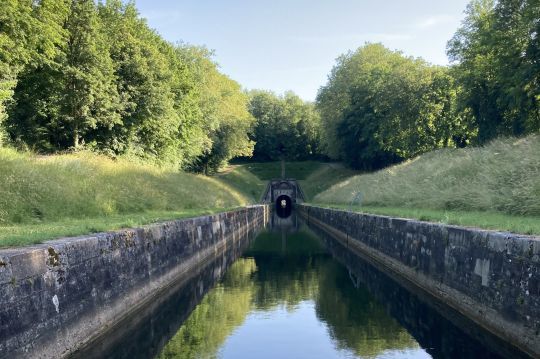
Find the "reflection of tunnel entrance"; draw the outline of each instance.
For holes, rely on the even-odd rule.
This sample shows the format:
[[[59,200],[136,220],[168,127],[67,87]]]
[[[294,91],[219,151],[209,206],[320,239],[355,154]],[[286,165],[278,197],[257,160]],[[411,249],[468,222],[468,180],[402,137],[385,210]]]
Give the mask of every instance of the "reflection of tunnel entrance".
[[[277,215],[282,218],[286,218],[289,217],[292,211],[292,201],[290,197],[286,195],[280,195],[276,200],[275,204],[276,208]]]

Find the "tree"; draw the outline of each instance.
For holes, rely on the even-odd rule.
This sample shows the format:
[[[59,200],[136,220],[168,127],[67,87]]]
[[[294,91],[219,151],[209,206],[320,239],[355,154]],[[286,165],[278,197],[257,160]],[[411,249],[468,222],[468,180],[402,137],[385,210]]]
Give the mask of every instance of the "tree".
[[[466,116],[458,113],[454,102],[458,92],[448,69],[431,65],[420,59],[405,57],[399,52],[390,51],[380,44],[367,44],[356,51],[340,57],[330,76],[327,84],[320,89],[317,99],[317,106],[321,112],[327,154],[334,158],[344,160],[355,168],[377,169],[434,149],[468,142],[474,134],[471,130]]]
[[[251,156],[253,151],[253,142],[249,139],[248,134],[253,124],[253,118],[248,111],[248,97],[242,90],[238,83],[218,71],[217,65],[212,59],[212,53],[205,48],[184,45],[178,49],[184,59],[195,76],[196,88],[199,95],[199,104],[205,123],[206,137],[203,141],[204,147],[203,151],[191,164],[190,169],[208,174],[217,170],[234,157],[243,156]]]
[[[15,102],[10,111],[7,127],[13,140],[25,143],[39,150],[51,151],[79,147],[87,138],[90,131],[100,126],[111,126],[120,121],[118,110],[118,96],[115,86],[113,69],[106,42],[102,34],[93,0],[74,0],[61,7],[52,5],[47,1],[43,1],[37,13],[42,20],[49,16],[54,20],[47,22],[58,34],[57,39],[49,44],[42,44],[40,49],[34,51],[50,54],[33,66],[28,66],[22,74],[15,90]],[[63,23],[62,31],[51,25],[59,22]],[[63,9],[67,16],[58,16],[58,9]]]
[[[113,62],[116,81],[116,87],[121,99],[120,104],[122,121],[111,128],[98,128],[93,135],[93,140],[97,149],[116,155],[133,155],[154,162],[182,167],[203,151],[198,137],[203,136],[203,119],[198,107],[195,79],[186,62],[182,59],[175,46],[165,41],[141,19],[133,3],[124,4],[119,0],[108,0],[98,6],[99,15],[110,46],[110,55]]]
[[[17,82],[17,75],[24,66],[31,61],[31,48],[33,44],[33,39],[26,36],[27,34],[36,32],[37,22],[33,16],[32,1],[5,0],[0,8],[0,124],[5,119],[6,115],[5,105],[13,95],[13,90]]]
[[[536,0],[473,0],[467,8],[467,16],[462,26],[448,43],[448,53],[455,66],[454,72],[463,90],[459,98],[461,107],[471,111],[478,129],[478,141],[483,143],[501,135],[522,135],[540,130],[539,74],[537,50],[538,38],[538,19],[540,15],[540,8]]]
[[[99,126],[111,127],[120,122],[120,116],[118,112],[118,94],[115,87],[115,80],[113,66],[98,20],[94,0],[73,0],[71,8],[71,13],[66,24],[66,28],[69,34],[66,48],[65,61],[62,71],[63,91],[60,95],[60,121],[62,126],[68,130],[73,139],[72,146],[77,149],[87,133]]]
[[[62,27],[69,9],[66,1],[56,0],[29,1],[23,0],[4,0],[0,9],[0,145],[2,141],[2,121],[7,118],[6,105],[13,105],[12,98],[21,73],[28,68],[34,69],[52,60],[57,54],[57,45],[63,41],[64,33]]]
[[[252,138],[255,142],[254,157],[263,160],[277,160],[283,158],[291,160],[303,160],[319,155],[319,117],[313,105],[305,102],[292,92],[287,92],[282,96],[278,96],[271,92],[265,91],[251,91],[250,112],[256,120]]]

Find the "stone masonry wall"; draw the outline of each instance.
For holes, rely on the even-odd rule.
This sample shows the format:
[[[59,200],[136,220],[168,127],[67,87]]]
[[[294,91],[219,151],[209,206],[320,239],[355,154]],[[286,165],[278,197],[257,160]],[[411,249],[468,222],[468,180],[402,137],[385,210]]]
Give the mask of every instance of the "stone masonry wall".
[[[382,216],[370,215],[304,205],[299,205],[299,209],[302,216],[310,222],[324,227],[342,240],[351,248],[362,253],[384,267],[432,294],[495,334],[535,357],[540,357],[540,239],[536,237],[446,225]]]
[[[246,236],[253,235],[264,226],[268,218],[268,208],[264,206],[252,206],[242,209],[209,216],[173,221],[138,228],[45,242],[44,244],[24,248],[0,250],[0,358],[32,357],[43,358],[55,358],[66,356],[110,326],[149,301],[188,271],[208,260],[220,250],[236,243]]]

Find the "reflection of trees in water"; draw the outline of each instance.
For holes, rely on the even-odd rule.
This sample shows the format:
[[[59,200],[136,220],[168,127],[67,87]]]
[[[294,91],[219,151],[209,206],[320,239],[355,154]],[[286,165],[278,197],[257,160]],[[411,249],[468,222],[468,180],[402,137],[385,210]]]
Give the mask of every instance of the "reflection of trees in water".
[[[158,358],[174,358],[215,357],[218,349],[234,329],[242,324],[251,307],[254,283],[250,276],[256,271],[255,261],[250,258],[246,259],[242,258],[236,261],[228,270],[222,283],[208,293],[191,314],[171,340],[166,344]]]
[[[384,307],[373,299],[365,287],[354,288],[346,268],[334,261],[328,261],[320,275],[318,299],[316,303],[316,308],[319,319],[327,324],[331,335],[340,349],[350,349],[356,354],[363,357],[374,357],[387,350],[400,350],[417,348],[418,345],[412,336],[391,317],[387,315]]]
[[[329,331],[338,348],[351,350],[358,355],[370,357],[390,349],[404,349],[417,347],[415,340],[391,318],[387,316],[383,307],[374,300],[364,287],[355,289],[349,278],[347,270],[336,262],[324,251],[316,238],[302,234],[288,236],[286,246],[282,246],[281,234],[270,233],[259,237],[247,252],[246,257],[238,260],[229,268],[222,282],[208,293],[175,335],[164,348],[159,358],[215,357],[228,336],[243,323],[247,315],[254,310],[270,311],[281,305],[292,311],[301,301],[312,300],[316,302],[317,317],[328,325]]]
[[[316,295],[318,286],[318,273],[321,261],[328,260],[328,255],[318,238],[302,232],[290,234],[283,238],[281,233],[269,232],[260,235],[248,250],[245,256],[250,256],[255,258],[258,270],[255,274],[256,290],[254,297],[254,307],[259,310],[269,310],[283,304],[288,310],[293,310],[301,301],[313,299]]]

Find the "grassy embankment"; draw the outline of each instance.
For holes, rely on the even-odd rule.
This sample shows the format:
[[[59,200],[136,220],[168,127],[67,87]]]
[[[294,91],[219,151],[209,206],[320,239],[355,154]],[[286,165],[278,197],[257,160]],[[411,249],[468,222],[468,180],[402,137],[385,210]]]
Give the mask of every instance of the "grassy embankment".
[[[115,161],[88,153],[43,157],[20,153],[7,149],[0,149],[0,247],[5,247],[37,243],[46,239],[131,227],[163,220],[213,213],[258,201],[269,179],[279,177],[281,173],[280,162],[237,164],[213,178],[177,172],[120,160]],[[286,163],[286,176],[298,179],[309,201],[321,205],[352,209],[363,212],[531,234],[540,234],[540,136],[532,136],[525,139],[500,140],[482,148],[436,151],[399,165],[371,174],[361,175],[339,164],[310,161]],[[357,192],[362,193],[361,205],[350,206],[351,200]]]
[[[116,161],[89,153],[48,156],[38,156],[28,153],[20,153],[10,149],[0,148],[0,248],[38,243],[48,239],[138,226],[159,221],[213,213],[257,202],[265,188],[268,179],[280,177],[281,169],[279,162],[235,165],[213,178],[178,172],[121,160]],[[329,165],[313,162],[286,163],[287,176],[303,179],[313,178],[312,182],[306,180],[306,193],[315,194],[309,185],[319,188],[322,184],[317,179],[322,177],[324,183],[331,183],[326,177],[330,171]]]
[[[285,177],[297,179],[308,201],[317,194],[327,189],[333,185],[347,178],[359,173],[360,172],[349,169],[338,163],[326,163],[314,161],[285,162]],[[244,193],[257,202],[266,188],[268,180],[281,177],[281,166],[280,162],[256,162],[237,165],[233,165],[218,177],[231,186]]]
[[[73,155],[37,156],[8,149],[0,149],[0,247],[26,245],[40,242],[47,239],[137,226],[158,221],[212,213],[248,204],[252,201],[246,195],[217,179],[177,172],[120,160],[115,161],[88,153]]]
[[[374,173],[355,176],[348,179],[315,196],[313,203],[343,208],[347,208],[355,194],[360,192],[362,197],[361,206],[353,204],[352,209],[357,211],[468,226],[530,234],[540,234],[540,136],[536,135],[521,139],[508,139],[495,141],[483,147],[462,149],[447,149],[431,152],[415,159]]]

